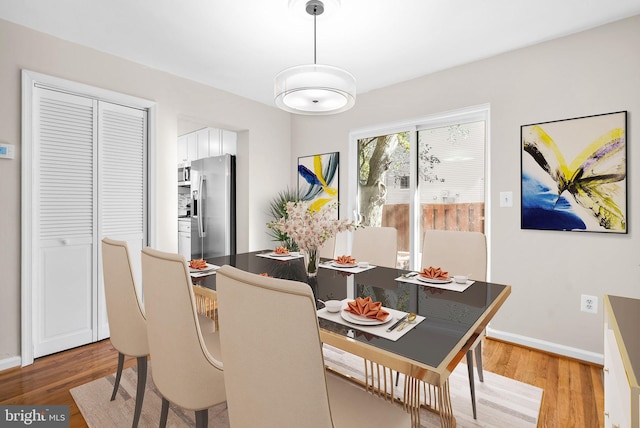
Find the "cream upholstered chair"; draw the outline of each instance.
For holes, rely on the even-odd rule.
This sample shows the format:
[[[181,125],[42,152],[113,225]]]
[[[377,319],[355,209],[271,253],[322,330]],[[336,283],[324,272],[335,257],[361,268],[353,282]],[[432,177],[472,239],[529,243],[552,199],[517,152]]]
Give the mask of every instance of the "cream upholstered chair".
[[[450,275],[460,274],[465,275],[469,274],[472,279],[486,282],[487,268],[487,251],[485,234],[478,232],[427,230],[424,237],[422,256],[422,269],[431,266],[440,267],[448,271]],[[483,382],[482,358],[482,345],[483,333],[467,353],[467,362],[472,400],[473,414],[476,419],[476,411],[475,388],[473,368],[473,354],[475,353],[479,381]]]
[[[327,258],[332,259],[335,257],[336,237],[334,236],[329,238],[325,241],[325,243],[320,247],[319,251],[319,254],[321,258]]]
[[[389,427],[410,426],[411,416],[402,410],[401,406],[376,397],[349,381],[325,371],[314,297],[310,287],[305,283],[265,277],[245,272],[229,266],[223,266],[217,272],[216,286],[219,300],[221,346],[225,365],[225,382],[227,393],[230,425],[235,428],[256,427],[266,428],[303,426],[307,428],[324,427],[370,427],[373,421],[376,426]]]
[[[147,358],[149,351],[147,336],[147,328],[145,314],[138,296],[128,249],[126,242],[103,238],[102,243],[102,257],[104,286],[111,343],[118,352],[118,366],[111,401],[115,399],[119,387],[125,355],[137,357],[137,386],[133,424],[133,428],[137,427],[140,418],[145,389],[147,373]]]
[[[161,252],[146,247],[142,252],[142,273],[145,286],[145,302],[148,324],[149,347],[153,369],[152,376],[156,387],[162,396],[162,410],[160,426],[165,427],[170,402],[186,409],[196,411],[196,427],[207,427],[208,409],[226,401],[218,332],[202,332],[195,306],[194,294],[186,261],[182,255]]]
[[[366,261],[373,265],[396,268],[397,262],[397,230],[392,227],[364,227],[354,231],[352,245],[351,256],[360,261]]]

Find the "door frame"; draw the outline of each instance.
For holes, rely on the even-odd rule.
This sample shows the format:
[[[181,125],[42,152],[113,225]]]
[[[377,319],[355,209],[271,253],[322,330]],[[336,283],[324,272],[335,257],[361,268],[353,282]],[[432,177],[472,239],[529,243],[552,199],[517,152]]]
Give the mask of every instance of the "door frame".
[[[33,293],[34,289],[32,267],[29,262],[32,253],[33,225],[32,213],[33,141],[32,129],[33,123],[33,89],[36,84],[46,88],[114,103],[147,110],[148,166],[148,177],[154,176],[156,171],[155,158],[156,121],[157,109],[155,102],[148,100],[32,71],[24,69],[21,72],[22,82],[21,97],[22,103],[21,118],[21,141],[22,153],[21,176],[21,363],[22,367],[32,364],[34,360],[33,337]],[[148,180],[148,242],[151,246],[155,241],[155,211],[156,201],[155,180]]]

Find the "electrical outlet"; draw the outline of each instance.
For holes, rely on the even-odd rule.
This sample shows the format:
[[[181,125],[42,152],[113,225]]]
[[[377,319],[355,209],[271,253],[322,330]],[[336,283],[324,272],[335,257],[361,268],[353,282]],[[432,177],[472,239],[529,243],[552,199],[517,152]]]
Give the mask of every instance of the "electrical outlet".
[[[598,310],[598,299],[596,296],[586,295],[582,294],[581,297],[581,311],[590,313],[597,314]]]

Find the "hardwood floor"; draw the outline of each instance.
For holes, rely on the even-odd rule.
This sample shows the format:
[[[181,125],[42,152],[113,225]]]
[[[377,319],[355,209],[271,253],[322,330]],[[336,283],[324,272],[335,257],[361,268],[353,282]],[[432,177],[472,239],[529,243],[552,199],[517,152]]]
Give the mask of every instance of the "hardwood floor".
[[[0,404],[61,405],[70,405],[70,427],[88,427],[69,391],[73,388],[117,371],[117,352],[111,345],[110,340],[104,340],[100,342],[80,347],[67,351],[36,359],[33,365],[22,368],[14,368],[6,370],[0,372]],[[125,358],[125,367],[135,366],[136,358]]]
[[[604,403],[601,367],[487,338],[483,344],[483,363],[485,370],[540,387],[544,390],[538,427],[576,428],[604,427],[603,409]],[[100,342],[38,359],[30,366],[0,371],[0,404],[47,404],[70,405],[71,428],[87,426],[69,391],[74,387],[105,376],[116,371],[118,354],[107,339]],[[126,358],[125,367],[135,366],[135,358]]]
[[[584,427],[604,427],[604,399],[602,367],[547,353],[487,338],[483,343],[483,366],[485,370],[542,388],[543,395],[538,427]]]

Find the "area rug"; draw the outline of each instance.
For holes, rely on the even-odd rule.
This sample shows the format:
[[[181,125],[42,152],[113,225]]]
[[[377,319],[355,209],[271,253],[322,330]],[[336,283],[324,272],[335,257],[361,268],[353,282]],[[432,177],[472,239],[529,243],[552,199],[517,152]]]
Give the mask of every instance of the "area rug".
[[[542,389],[485,371],[483,383],[476,382],[477,420],[473,420],[466,364],[460,364],[450,377],[450,385],[452,404],[458,427],[483,427],[487,428],[520,427],[536,427],[542,396]],[[135,367],[123,371],[119,393],[114,401],[109,401],[115,379],[115,373],[72,389],[71,393],[89,427],[93,428],[130,427],[133,418],[137,375]],[[139,428],[158,427],[161,404],[161,397],[153,385],[150,363],[141,418]],[[363,379],[363,363],[361,359],[338,349],[325,345],[324,353],[327,364],[350,375]],[[186,428],[195,425],[195,416],[193,412],[171,405],[167,426],[174,428]],[[209,409],[209,427],[230,428],[226,404]],[[425,410],[421,414],[421,427],[440,426],[439,416]]]

